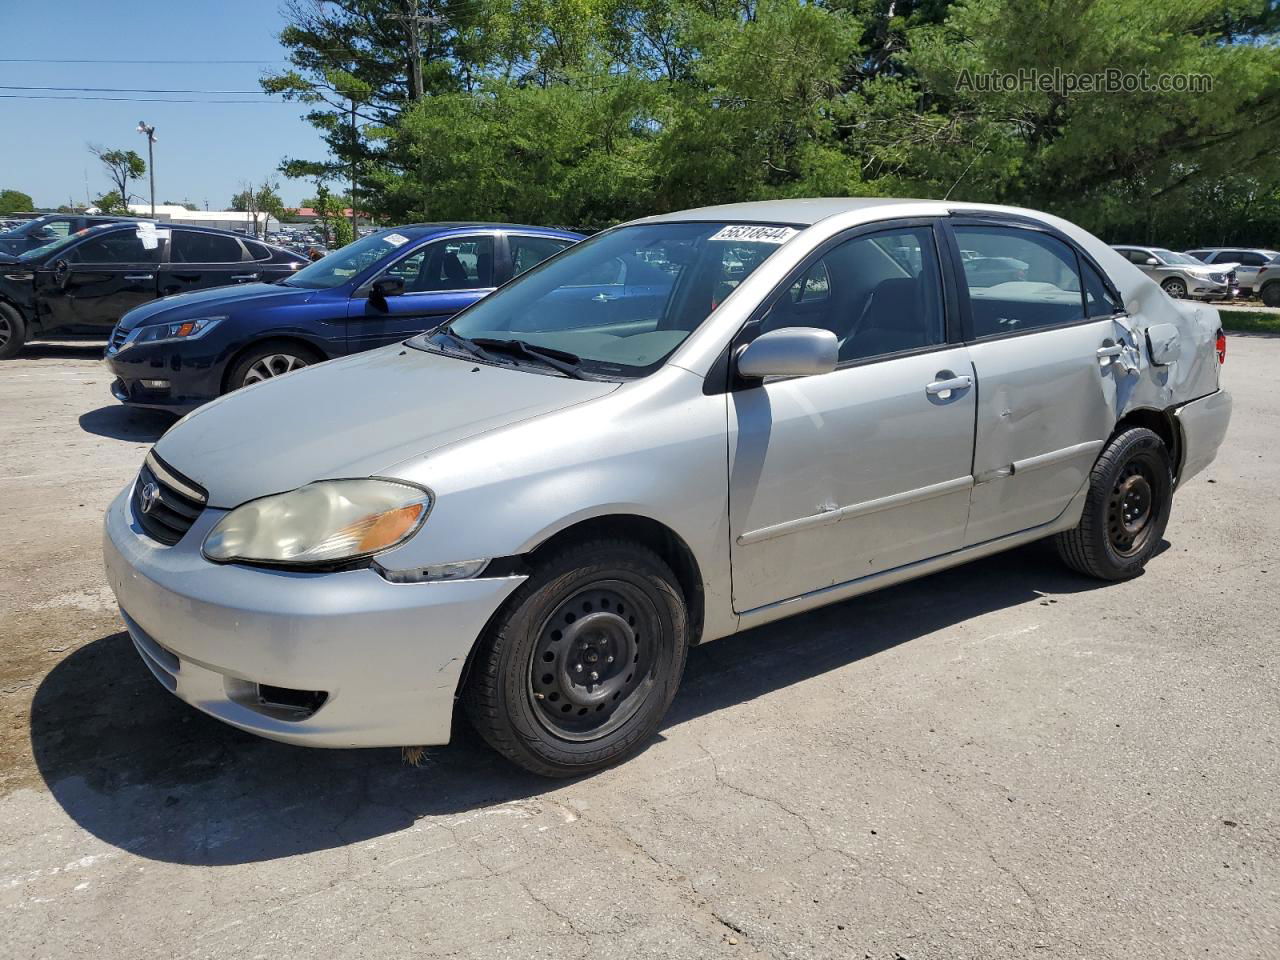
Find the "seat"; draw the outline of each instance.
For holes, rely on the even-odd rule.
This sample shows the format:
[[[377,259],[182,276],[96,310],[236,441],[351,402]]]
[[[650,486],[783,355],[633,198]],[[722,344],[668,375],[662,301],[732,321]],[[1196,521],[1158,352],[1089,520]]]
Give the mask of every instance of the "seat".
[[[845,336],[840,339],[839,359],[843,361],[891,353],[928,345],[936,341],[936,331],[932,329],[934,311],[928,310],[923,296],[924,286],[914,277],[884,279],[871,290],[856,321]]]

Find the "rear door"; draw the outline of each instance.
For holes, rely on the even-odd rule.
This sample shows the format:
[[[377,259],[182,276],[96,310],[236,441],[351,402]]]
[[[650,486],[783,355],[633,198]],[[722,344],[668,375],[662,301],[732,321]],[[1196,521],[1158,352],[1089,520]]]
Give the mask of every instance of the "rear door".
[[[1044,524],[1059,516],[1084,483],[1117,418],[1118,326],[1113,319],[1120,301],[1098,267],[1048,228],[1031,224],[954,218],[951,224],[953,255],[958,262],[960,249],[980,250],[984,257],[1014,259],[1027,264],[1023,280],[1002,280],[995,276],[961,274],[961,309],[977,382],[977,428],[973,470],[974,482],[965,545],[972,545]]]
[[[166,262],[161,265],[159,273],[159,289],[162,296],[185,293],[208,288],[255,281],[261,277],[257,265],[252,262],[242,242],[236,237],[174,227],[168,244]]]
[[[1267,258],[1261,254],[1254,251],[1236,249],[1221,251],[1214,258],[1214,264],[1224,264],[1233,263],[1238,265],[1235,269],[1237,284],[1242,287],[1252,290],[1256,283],[1259,269],[1268,262]]]
[[[377,276],[397,276],[406,282],[404,292],[383,301],[368,298],[369,283],[364,284],[352,297],[348,311],[348,350],[357,352],[400,341],[439,324],[494,289],[494,261],[495,239],[493,234],[478,234],[434,240],[410,251]]]
[[[77,327],[106,336],[125,311],[156,298],[160,245],[155,239],[144,240],[141,231],[131,225],[93,234],[41,268],[36,277],[37,308],[44,318],[45,328]]]
[[[255,275],[254,279],[260,282],[275,282],[290,275],[306,263],[295,259],[287,253],[276,248],[269,247],[256,241],[247,239],[242,241],[248,252],[251,259],[252,271]],[[244,266],[250,266],[249,262]]]

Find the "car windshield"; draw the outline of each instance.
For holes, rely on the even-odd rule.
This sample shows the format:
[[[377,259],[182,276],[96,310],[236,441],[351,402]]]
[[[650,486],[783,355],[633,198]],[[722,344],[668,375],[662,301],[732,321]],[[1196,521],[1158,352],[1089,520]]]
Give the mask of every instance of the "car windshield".
[[[1204,265],[1202,262],[1187,254],[1174,252],[1166,249],[1156,249],[1152,251],[1156,257],[1166,264]]]
[[[366,236],[333,252],[293,274],[285,281],[284,285],[314,289],[326,289],[340,286],[369,267],[391,256],[410,240],[407,236],[392,230]]]
[[[667,222],[624,227],[603,233],[550,259],[458,315],[449,325],[408,341],[418,349],[449,349],[451,334],[493,349],[516,342],[569,359],[588,374],[641,376],[657,368],[750,273],[798,231],[785,225],[735,224],[723,222]]]
[[[42,246],[26,251],[18,255],[18,259],[25,261],[40,260],[62,249],[83,238],[90,231],[82,230],[59,238]]]
[[[11,227],[0,232],[0,238],[4,238],[15,237],[24,235],[33,225],[40,226],[51,221],[51,217],[45,216],[21,222]]]

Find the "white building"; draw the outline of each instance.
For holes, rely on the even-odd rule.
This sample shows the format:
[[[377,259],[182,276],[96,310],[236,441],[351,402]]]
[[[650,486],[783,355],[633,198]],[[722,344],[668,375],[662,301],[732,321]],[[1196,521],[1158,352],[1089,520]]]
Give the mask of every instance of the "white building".
[[[249,212],[191,210],[179,205],[156,204],[154,217],[161,222],[198,226],[249,233],[254,233],[252,216]],[[129,211],[133,216],[151,217],[151,207],[149,203],[129,203]],[[281,224],[273,217],[267,217],[266,229],[270,232],[279,230]],[[262,223],[263,215],[259,213],[258,232],[262,233]]]

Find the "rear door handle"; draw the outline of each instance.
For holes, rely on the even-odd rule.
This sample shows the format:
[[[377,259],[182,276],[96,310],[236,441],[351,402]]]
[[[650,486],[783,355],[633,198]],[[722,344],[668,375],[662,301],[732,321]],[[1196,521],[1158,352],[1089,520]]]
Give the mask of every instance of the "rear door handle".
[[[591,298],[594,301],[600,303],[605,303],[610,302],[616,299],[616,297],[610,296],[604,293],[600,293]]]
[[[154,274],[147,274],[145,275],[126,275],[122,278],[127,281],[146,281],[154,279]]]
[[[937,380],[926,385],[926,393],[944,400],[950,398],[954,392],[969,389],[972,385],[972,376],[963,375],[947,379]]]
[[[235,281],[252,280],[258,279],[259,274],[255,273],[250,274],[232,275],[231,279]]]

